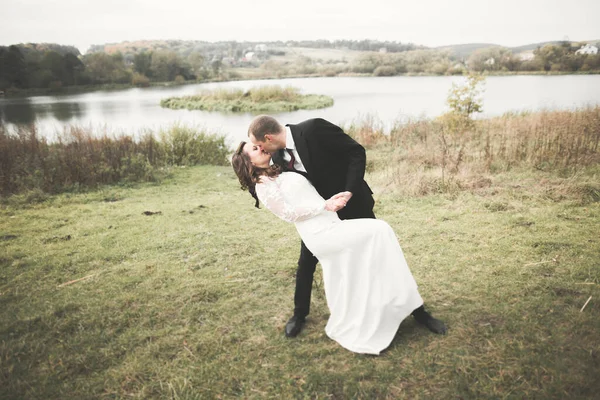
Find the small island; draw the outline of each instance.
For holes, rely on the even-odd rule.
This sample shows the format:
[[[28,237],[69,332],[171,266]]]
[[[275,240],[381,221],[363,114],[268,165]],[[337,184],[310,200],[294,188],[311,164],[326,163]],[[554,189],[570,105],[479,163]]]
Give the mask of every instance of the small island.
[[[334,102],[332,98],[324,95],[308,94],[301,94],[298,88],[290,87],[283,87],[276,85],[252,88],[246,91],[235,88],[225,89],[205,90],[194,96],[172,97],[161,100],[160,105],[165,108],[178,109],[235,112],[285,112],[303,109],[318,109],[332,106]]]

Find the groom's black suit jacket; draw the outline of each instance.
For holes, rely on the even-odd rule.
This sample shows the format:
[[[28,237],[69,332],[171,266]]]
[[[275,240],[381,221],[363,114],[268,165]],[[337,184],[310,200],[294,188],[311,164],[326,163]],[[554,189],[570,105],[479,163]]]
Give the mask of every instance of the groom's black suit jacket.
[[[291,124],[287,125],[291,131],[297,151],[307,172],[307,177],[322,197],[328,199],[335,194],[346,191],[351,191],[353,195],[346,207],[337,212],[341,219],[351,219],[371,216],[374,203],[371,190],[364,180],[366,161],[366,153],[364,147],[343,132],[341,128],[323,119],[310,119],[295,125]],[[282,163],[282,150],[273,156],[275,163]]]

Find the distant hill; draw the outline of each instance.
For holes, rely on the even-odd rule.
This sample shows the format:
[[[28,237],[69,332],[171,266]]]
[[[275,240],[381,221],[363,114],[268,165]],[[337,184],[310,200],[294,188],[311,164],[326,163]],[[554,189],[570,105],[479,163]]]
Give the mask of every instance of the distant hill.
[[[142,52],[165,51],[173,51],[185,60],[196,53],[208,64],[217,60],[225,60],[232,66],[243,66],[240,60],[246,60],[246,54],[255,63],[261,63],[267,60],[288,65],[304,61],[309,59],[319,63],[336,64],[346,64],[360,58],[368,52],[404,53],[407,57],[415,50],[428,50],[444,52],[448,52],[451,61],[465,61],[477,50],[494,47],[507,49],[522,56],[548,44],[558,44],[564,41],[551,41],[527,44],[513,47],[508,47],[493,43],[468,43],[442,46],[430,48],[409,43],[393,42],[383,42],[370,40],[356,41],[341,40],[331,41],[324,40],[306,41],[273,41],[267,42],[232,41],[210,42],[195,40],[140,40],[91,46],[86,53],[103,52],[110,54],[120,52],[127,62],[133,62],[135,55]],[[576,47],[583,43],[597,43],[597,41],[570,41],[571,45]]]
[[[384,48],[386,52],[402,52],[426,48],[425,46],[421,46],[410,43],[370,40],[339,40],[331,41],[325,40],[303,41],[263,41],[259,42],[239,41],[230,41],[210,42],[194,40],[139,40],[139,41],[112,43],[90,46],[87,53],[101,52],[112,53],[119,51],[125,55],[143,51],[170,50],[185,56],[194,51],[211,54],[216,52],[227,53],[231,56],[236,52],[253,51],[258,48],[263,47],[274,49],[298,48],[305,49],[350,51],[379,51]]]
[[[564,41],[546,41],[548,42],[543,42],[531,44],[515,47],[510,48],[513,52],[514,53],[518,53],[526,51],[531,51],[544,46],[548,44],[559,44],[563,42]],[[569,42],[572,43],[580,43],[578,42]]]
[[[110,43],[90,46],[87,53],[104,52],[111,54],[116,52],[120,52],[124,54],[132,53],[136,53],[144,51],[169,50],[176,51],[183,48],[189,51],[202,51],[211,46],[211,43],[203,41],[193,41],[189,40],[185,41],[181,40],[140,40],[136,41],[127,41],[116,43]]]
[[[452,54],[458,58],[469,58],[470,54],[477,50],[482,48],[497,47],[501,47],[500,45],[489,43],[470,43],[468,44],[464,44],[452,45],[436,47],[433,49],[440,50],[449,50]]]
[[[547,41],[545,42],[534,43],[513,47],[508,47],[490,43],[475,43],[451,45],[436,47],[433,49],[444,50],[449,50],[455,57],[465,59],[469,57],[475,51],[483,48],[498,47],[502,47],[510,49],[515,54],[526,52],[530,52],[540,47],[550,44],[559,44],[564,41]],[[592,40],[588,41],[569,41],[572,45],[582,43],[590,43],[594,44],[600,42],[597,40]]]

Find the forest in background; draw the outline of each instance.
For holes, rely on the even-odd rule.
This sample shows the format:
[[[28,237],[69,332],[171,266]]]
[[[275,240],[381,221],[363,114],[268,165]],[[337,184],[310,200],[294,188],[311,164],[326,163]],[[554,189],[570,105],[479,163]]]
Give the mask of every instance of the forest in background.
[[[312,76],[366,75],[373,76],[418,75],[448,75],[478,72],[493,74],[516,73],[600,73],[600,54],[577,54],[587,42],[552,42],[509,48],[488,44],[475,44],[429,48],[408,43],[365,40],[361,41],[339,40],[335,41],[243,42],[232,41],[216,42],[169,40],[151,41],[124,42],[116,44],[94,45],[83,56],[76,47],[55,44],[33,43],[0,46],[0,91],[8,94],[28,89],[59,90],[66,87],[89,85],[124,85],[147,86],[158,83],[171,82],[175,83]],[[593,46],[599,47],[597,42],[589,42]]]

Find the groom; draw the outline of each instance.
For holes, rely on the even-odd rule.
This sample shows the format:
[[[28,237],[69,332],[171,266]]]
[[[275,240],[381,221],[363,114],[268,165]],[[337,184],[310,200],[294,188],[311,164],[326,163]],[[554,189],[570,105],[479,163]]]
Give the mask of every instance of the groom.
[[[335,195],[344,199],[345,207],[336,210],[340,219],[375,218],[373,211],[374,201],[371,190],[364,179],[366,163],[366,153],[364,148],[349,136],[339,127],[323,119],[310,119],[295,125],[289,124],[284,127],[274,118],[266,115],[262,115],[253,119],[248,130],[248,135],[251,142],[260,147],[265,152],[272,154],[272,161],[282,166],[284,170],[295,170],[305,175],[323,198],[328,199]],[[318,261],[302,241],[296,276],[296,284],[294,300],[295,305],[294,314],[286,324],[285,333],[287,337],[296,337],[304,326],[306,317],[309,313],[314,270]],[[434,318],[421,306],[412,313],[416,320],[436,333],[446,333],[446,328],[443,322]]]

